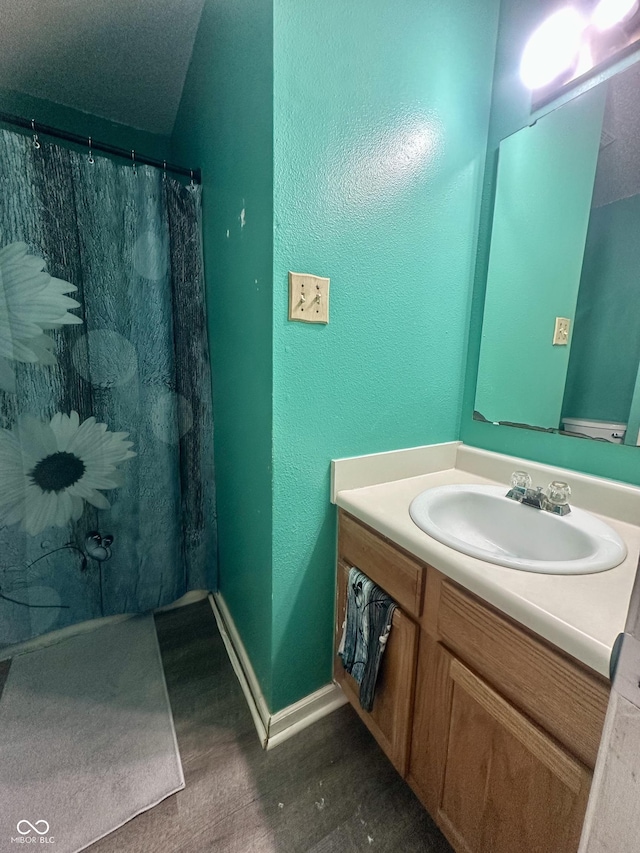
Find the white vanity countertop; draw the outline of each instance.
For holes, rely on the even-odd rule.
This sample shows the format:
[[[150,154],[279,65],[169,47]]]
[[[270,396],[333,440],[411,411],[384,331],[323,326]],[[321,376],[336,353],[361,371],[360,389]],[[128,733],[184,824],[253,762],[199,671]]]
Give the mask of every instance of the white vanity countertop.
[[[623,631],[640,552],[640,527],[621,520],[597,515],[615,529],[627,544],[628,554],[624,562],[613,570],[587,575],[545,575],[506,568],[464,555],[435,540],[416,526],[409,516],[409,506],[414,497],[426,489],[446,484],[482,483],[495,485],[497,481],[452,466],[444,470],[357,488],[339,490],[335,496],[337,505],[511,617],[603,675],[608,676],[611,650],[616,636]]]

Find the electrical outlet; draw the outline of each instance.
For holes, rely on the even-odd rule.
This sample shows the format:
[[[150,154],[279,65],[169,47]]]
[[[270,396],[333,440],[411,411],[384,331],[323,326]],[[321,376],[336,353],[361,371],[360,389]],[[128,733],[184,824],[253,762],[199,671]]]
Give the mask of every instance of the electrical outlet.
[[[567,318],[556,317],[553,339],[553,345],[563,346],[568,344],[570,326],[571,320]]]
[[[310,323],[320,323],[327,324],[329,320],[329,291],[330,279],[307,274],[289,272],[289,320],[300,321]]]

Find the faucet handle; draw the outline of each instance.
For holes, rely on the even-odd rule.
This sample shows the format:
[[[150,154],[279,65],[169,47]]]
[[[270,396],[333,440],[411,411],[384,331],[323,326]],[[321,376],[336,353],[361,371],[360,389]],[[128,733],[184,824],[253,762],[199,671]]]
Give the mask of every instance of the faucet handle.
[[[511,475],[510,488],[506,496],[506,497],[519,502],[522,503],[526,496],[531,486],[532,481],[530,475],[523,471],[516,471]]]
[[[527,472],[521,471],[515,471],[511,476],[511,482],[510,480],[511,489],[523,495],[525,494],[527,490],[531,488],[532,484],[531,476]]]
[[[571,494],[571,488],[566,482],[560,481],[552,481],[547,488],[546,492],[548,509],[561,515],[566,514],[570,511],[569,504],[569,498]]]

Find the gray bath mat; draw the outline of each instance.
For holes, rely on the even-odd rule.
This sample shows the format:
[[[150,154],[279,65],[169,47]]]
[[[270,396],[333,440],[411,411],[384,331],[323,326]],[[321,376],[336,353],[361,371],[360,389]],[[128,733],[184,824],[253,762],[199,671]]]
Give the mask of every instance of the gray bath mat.
[[[62,853],[75,853],[185,786],[153,617],[143,616],[112,624],[14,659],[0,702],[0,851],[14,851],[36,843],[41,850],[46,839],[52,839],[47,849]]]

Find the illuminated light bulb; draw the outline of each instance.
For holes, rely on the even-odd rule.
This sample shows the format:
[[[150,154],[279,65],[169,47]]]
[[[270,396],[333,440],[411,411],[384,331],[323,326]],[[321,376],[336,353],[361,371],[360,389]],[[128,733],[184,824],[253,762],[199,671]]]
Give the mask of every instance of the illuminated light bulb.
[[[566,7],[549,16],[533,33],[525,46],[520,67],[520,75],[523,82],[527,87],[533,90],[541,88],[549,84],[562,74],[572,68],[580,49],[581,38],[585,28],[585,20],[575,8]]]
[[[595,62],[590,44],[582,44],[579,51],[578,60],[575,67],[574,76],[576,78],[590,71],[596,63]]]
[[[638,9],[638,0],[600,0],[593,12],[591,21],[596,28],[601,31],[611,28],[628,18]]]

